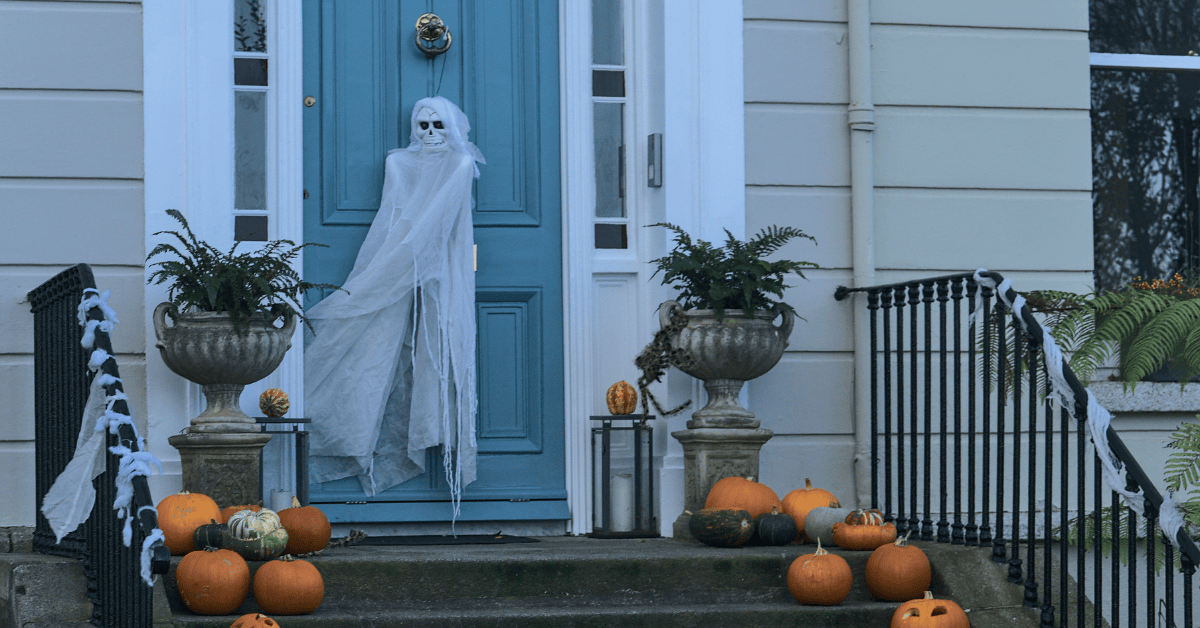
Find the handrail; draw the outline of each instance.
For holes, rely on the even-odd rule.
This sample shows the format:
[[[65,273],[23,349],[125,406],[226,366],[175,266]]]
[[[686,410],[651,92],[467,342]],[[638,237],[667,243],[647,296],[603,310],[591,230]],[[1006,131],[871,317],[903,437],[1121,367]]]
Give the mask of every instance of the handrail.
[[[84,313],[85,321],[79,321],[82,298],[97,287],[90,266],[81,263],[56,275],[27,294],[34,317],[35,409],[36,414],[38,517],[33,543],[35,551],[82,560],[93,608],[93,621],[107,627],[149,628],[153,621],[152,589],[143,575],[143,558],[147,559],[150,574],[166,574],[170,566],[170,553],[157,532],[157,515],[146,477],[133,473],[131,479],[132,495],[127,512],[138,525],[124,532],[112,505],[119,498],[116,482],[122,458],[109,448],[120,446],[136,453],[141,447],[133,424],[118,424],[116,434],[104,433],[105,470],[96,482],[95,503],[86,522],[58,542],[41,510],[44,494],[73,455],[86,400],[93,376],[88,371],[93,357],[106,356],[97,370],[108,376],[104,390],[114,415],[130,416],[109,332],[99,323],[106,320],[105,310],[96,303]],[[93,331],[91,346],[83,347],[81,322]],[[144,548],[144,539],[154,539]],[[132,536],[126,546],[125,534]]]
[[[116,414],[131,415],[130,409],[124,397],[124,389],[113,352],[110,334],[99,327],[95,333],[94,347],[106,352],[110,357],[101,364],[100,370],[113,378],[113,382],[104,386],[105,397],[117,397],[112,409]],[[156,505],[149,488],[147,479],[140,475],[133,475],[132,482],[134,491],[131,512],[135,514],[143,535],[148,536],[158,527]],[[170,549],[160,539],[151,545],[151,574],[167,574],[170,566]],[[140,451],[139,439],[134,428],[128,424],[120,424],[117,429],[118,442],[134,452]],[[87,320],[105,321],[105,314],[98,305],[87,310]],[[85,289],[96,289],[94,279],[85,282]]]
[[[875,430],[875,443],[880,442],[880,438],[887,448],[884,453],[885,464],[892,464],[892,444],[896,444],[896,454],[899,465],[896,470],[898,474],[897,491],[899,510],[896,520],[898,527],[909,525],[916,526],[917,520],[916,496],[918,492],[917,479],[918,471],[912,458],[910,458],[911,469],[911,491],[909,495],[913,512],[909,514],[911,518],[905,520],[905,494],[909,487],[903,485],[905,470],[905,453],[914,458],[917,454],[918,441],[917,436],[919,429],[917,418],[919,414],[915,399],[918,389],[918,374],[916,370],[918,362],[915,352],[917,351],[917,319],[923,316],[925,325],[925,352],[926,358],[924,383],[926,395],[930,386],[929,373],[930,363],[936,361],[931,347],[930,324],[935,315],[931,307],[933,300],[933,292],[936,285],[941,316],[939,320],[942,326],[941,347],[942,379],[940,384],[943,388],[942,411],[942,429],[940,445],[944,457],[949,455],[949,448],[952,443],[957,448],[961,442],[961,437],[957,431],[961,425],[957,424],[956,417],[955,433],[951,435],[947,433],[945,387],[950,385],[946,378],[946,320],[945,301],[954,299],[955,324],[958,324],[958,309],[962,300],[962,288],[965,287],[967,296],[971,305],[978,307],[989,301],[993,288],[1003,288],[1004,292],[1000,296],[1000,301],[1009,311],[1015,327],[1018,323],[1023,331],[1020,337],[1024,339],[1031,351],[1037,348],[1039,354],[1046,355],[1046,349],[1043,345],[1043,339],[1045,335],[1043,329],[1031,310],[1026,306],[1022,305],[1018,311],[1012,311],[1012,304],[1018,303],[1018,294],[1000,273],[982,270],[972,273],[959,273],[904,282],[900,282],[875,286],[850,288],[840,285],[835,292],[834,297],[840,301],[846,299],[850,294],[859,292],[868,293],[867,307],[871,312],[871,335],[870,339],[873,364],[872,369],[872,378],[876,380],[872,385],[878,388],[880,384],[877,378],[875,364],[878,360],[879,350],[876,337],[877,329],[876,312],[882,309],[883,315],[882,326],[884,330],[884,368],[885,372],[882,389],[885,395],[884,402],[885,412],[882,422],[885,431]],[[1001,514],[1010,508],[1008,504],[1003,503],[1002,494],[1003,485],[998,477],[996,484],[997,495],[995,500],[997,523],[997,536],[993,541],[993,560],[1009,563],[1010,580],[1017,583],[1021,582],[1021,561],[1017,553],[1017,545],[1026,544],[1030,549],[1030,568],[1032,568],[1033,555],[1032,550],[1034,542],[1033,529],[1034,525],[1034,509],[1033,458],[1038,452],[1033,438],[1040,433],[1033,428],[1038,422],[1037,416],[1034,411],[1036,404],[1033,398],[1028,399],[1029,430],[1022,432],[1023,428],[1020,423],[1022,410],[1020,396],[1013,397],[1011,406],[1007,409],[1013,413],[1012,424],[1006,427],[1004,423],[1005,403],[1003,399],[998,399],[995,432],[991,434],[988,413],[988,393],[983,394],[984,404],[984,430],[982,434],[984,451],[983,486],[984,493],[983,502],[984,509],[983,514],[984,526],[979,528],[980,532],[989,535],[983,531],[987,524],[989,500],[987,492],[989,486],[987,465],[988,455],[988,443],[991,438],[995,437],[997,450],[994,464],[998,466],[995,470],[998,475],[1004,473],[1004,443],[1007,435],[1012,437],[1010,443],[1013,449],[1009,455],[1013,456],[1012,461],[1012,473],[1017,474],[1021,471],[1017,464],[1018,458],[1022,462],[1021,466],[1029,467],[1030,475],[1029,481],[1028,506],[1022,505],[1018,506],[1017,498],[1021,487],[1019,479],[1013,479],[1013,501],[1011,505],[1012,523],[1001,525]],[[1116,466],[1119,471],[1124,471],[1126,486],[1111,486],[1115,505],[1118,494],[1125,493],[1140,492],[1144,503],[1144,512],[1138,513],[1145,517],[1150,525],[1149,530],[1154,530],[1153,524],[1154,520],[1159,520],[1163,509],[1167,507],[1174,507],[1169,500],[1164,498],[1124,442],[1121,436],[1109,425],[1104,433],[1108,448],[1117,462]],[[1062,357],[1062,368],[1064,379],[1074,401],[1071,414],[1076,420],[1079,427],[1075,438],[1079,448],[1078,453],[1080,457],[1083,453],[1083,435],[1089,432],[1084,426],[1090,425],[1090,420],[1088,414],[1088,393],[1076,374],[1072,371],[1065,357]],[[1181,553],[1182,563],[1170,563],[1179,565],[1179,569],[1184,575],[1185,586],[1190,586],[1192,572],[1196,566],[1200,566],[1200,552],[1193,538],[1184,526],[1180,526],[1174,535],[1174,543]],[[1099,471],[1099,462],[1094,463],[1098,471],[1094,471],[1096,500],[1095,507],[1098,511],[1088,514],[1090,531],[1095,534],[1094,541],[1099,541],[1101,537],[1099,510],[1101,506],[1099,502],[1100,490],[1099,478],[1101,475]],[[891,341],[890,316],[894,312],[896,320],[895,339],[897,345],[896,350],[906,356],[912,352],[914,357],[895,358],[895,406],[890,405],[893,403],[891,382],[893,362],[889,354]],[[1066,429],[1066,414],[1063,414],[1063,440],[1060,445],[1063,449],[1063,457],[1058,460],[1063,469],[1061,494],[1066,502],[1067,489],[1066,440],[1068,436]],[[1050,457],[1055,453],[1050,445],[1051,421],[1049,407],[1045,407],[1045,421],[1046,441],[1043,452],[1044,460],[1048,466]],[[1037,606],[1039,601],[1032,571],[1025,582],[1026,587],[1025,598],[1026,606]],[[1084,503],[1082,495],[1084,488],[1082,484],[1086,467],[1080,467],[1074,473],[1078,475],[1080,483],[1077,493],[1078,499],[1080,534],[1084,531],[1083,520],[1084,515],[1083,508]],[[1053,618],[1054,610],[1049,597],[1049,588],[1045,598],[1041,600],[1043,612],[1042,625],[1053,625]],[[932,410],[929,405],[929,399],[927,395],[925,412],[926,422],[924,433],[926,438],[924,447],[928,453],[930,447],[929,434],[929,418],[932,414]],[[1045,484],[1045,499],[1050,500],[1051,481],[1053,476],[1053,469],[1047,468],[1044,472]],[[909,319],[908,323],[911,328],[910,342],[912,347],[906,350],[902,345],[906,315]],[[926,501],[925,510],[925,528],[921,531],[927,540],[933,540],[929,535],[930,509],[928,501]],[[1017,519],[1019,513],[1018,509],[1023,510],[1028,509],[1028,514],[1024,524],[1028,526],[1028,532],[1019,530]],[[1190,593],[1185,592],[1184,601],[1184,610],[1186,621],[1190,621],[1192,607]],[[1049,501],[1046,508],[1045,532],[1047,536],[1039,540],[1048,544],[1052,539],[1049,535],[1050,520],[1049,513]],[[942,501],[942,521],[939,525],[938,541],[946,541],[941,532],[940,527],[946,523],[947,513],[946,501]],[[911,368],[907,385],[911,388],[911,392],[905,388],[905,361],[911,361]],[[974,513],[974,502],[974,487],[973,480],[968,480],[967,485],[972,492],[968,500]],[[925,470],[925,493],[927,497],[931,489],[929,482],[930,470],[926,465]],[[1118,586],[1113,584],[1113,614],[1117,613]],[[886,485],[885,496],[890,508],[892,492],[890,477]],[[1151,533],[1146,539],[1149,553],[1153,553],[1155,534]],[[971,443],[971,465],[975,464],[973,439],[977,436],[972,432],[967,442]],[[1003,546],[1007,543],[1011,543],[1013,552],[1009,558],[1005,559]],[[880,425],[878,412],[873,406],[872,411],[873,426]],[[1150,592],[1154,592],[1154,580],[1151,573],[1146,584]],[[1172,595],[1172,579],[1168,578],[1166,584],[1166,590],[1168,597]],[[1003,537],[1006,527],[1011,527],[1011,538],[1006,541]],[[1120,513],[1116,513],[1113,524],[1113,533],[1117,534],[1117,523]],[[956,529],[954,543],[960,543],[964,541]],[[878,486],[872,486],[872,494],[874,499],[878,499]],[[1131,587],[1135,584],[1134,572],[1130,571],[1129,586]],[[961,403],[957,396],[955,400],[956,412],[961,411]],[[1132,603],[1128,610],[1131,622],[1134,615],[1134,607]],[[954,480],[953,490],[958,491],[960,484],[956,476]],[[945,470],[943,469],[940,479],[943,483],[943,492],[945,492]],[[878,473],[872,473],[872,481],[876,483],[880,482]],[[953,297],[949,296],[949,288],[952,284],[956,288]],[[1029,440],[1023,444],[1019,437],[1027,433]],[[966,544],[973,544],[971,535],[969,532],[966,539]],[[1056,504],[1065,513],[1068,504]],[[1076,456],[1076,465],[1083,465],[1083,459]],[[998,393],[1002,398],[1004,385],[1000,384]],[[974,419],[972,415],[969,429],[974,431]],[[1130,517],[1137,511],[1130,504]],[[982,534],[978,539],[982,544],[987,542]],[[1080,581],[1079,595],[1083,596],[1082,581]],[[1099,570],[1099,558],[1096,557],[1095,569]],[[956,525],[959,518],[963,513],[955,513]],[[1153,613],[1157,609],[1147,608],[1146,613]],[[895,409],[895,422],[893,423],[891,411]],[[904,424],[906,417],[911,422],[910,427]],[[1024,455],[1030,456],[1030,460],[1026,461],[1020,457]],[[988,349],[985,348],[984,361],[988,361],[987,354]],[[916,294],[923,290],[924,300]],[[890,431],[893,425],[897,428],[894,434]],[[1062,514],[1064,527],[1066,526],[1065,514]],[[1027,450],[1023,452],[1017,451],[1021,446]],[[1033,373],[1029,372],[1029,376],[1032,384]],[[1083,568],[1081,554],[1079,568]],[[1062,581],[1061,585],[1065,591],[1066,583]],[[1020,361],[1020,353],[1018,348],[1017,361]],[[1099,587],[1099,579],[1097,579],[1094,586]],[[878,450],[873,450],[877,453],[875,460],[879,459]],[[1171,549],[1168,545],[1167,550],[1169,558]],[[1168,600],[1167,605],[1169,610],[1172,602]],[[1034,368],[1035,364],[1031,362],[1030,371]],[[1047,578],[1049,575],[1049,567],[1046,567]],[[1080,621],[1084,617],[1080,609]],[[1016,371],[1018,378],[1020,374],[1019,367]],[[974,404],[974,397],[971,397],[970,403]],[[919,313],[924,305],[924,314]],[[1048,562],[1050,557],[1048,553],[1045,558]],[[1100,592],[1098,587],[1096,591],[1097,598]],[[883,475],[887,476],[889,471],[885,470]],[[983,332],[988,335],[987,326]],[[974,359],[973,349],[970,356]],[[1097,447],[1097,453],[1103,450]],[[911,442],[904,441],[911,437]],[[1133,537],[1128,541],[1133,544]],[[954,333],[962,333],[959,329]],[[1065,552],[1061,558],[1065,560]],[[881,304],[881,294],[884,302]],[[1006,359],[1001,355],[1000,360]],[[909,412],[905,417],[905,410]],[[872,505],[878,507],[880,503]],[[1132,527],[1132,518],[1129,523]],[[1022,535],[1029,534],[1027,538]],[[904,431],[908,428],[907,435]],[[910,393],[910,397],[904,396]],[[874,406],[875,400],[871,400]],[[1165,538],[1164,534],[1159,538]],[[1090,523],[1093,518],[1094,524]]]

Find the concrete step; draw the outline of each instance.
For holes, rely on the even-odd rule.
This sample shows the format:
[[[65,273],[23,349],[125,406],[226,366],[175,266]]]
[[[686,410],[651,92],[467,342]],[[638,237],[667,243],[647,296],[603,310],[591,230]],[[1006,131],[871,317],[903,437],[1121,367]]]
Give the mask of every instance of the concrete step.
[[[538,627],[645,626],[680,627],[717,625],[717,621],[740,626],[887,626],[897,604],[873,599],[864,585],[863,572],[869,553],[831,549],[849,562],[855,582],[847,601],[833,608],[798,605],[786,588],[786,569],[796,557],[815,551],[812,545],[723,549],[670,539],[619,540],[578,537],[541,537],[538,543],[495,545],[413,546],[357,546],[333,549],[311,560],[325,579],[326,593],[322,606],[311,615],[275,618],[288,627],[349,627],[502,626]],[[974,628],[1037,626],[1037,612],[1021,606],[1021,589],[1005,581],[1006,568],[990,561],[988,549],[937,545],[922,543],[934,566],[933,594],[956,600],[968,610]],[[176,559],[165,583],[175,626],[182,628],[227,628],[237,615],[261,611],[251,596],[233,616],[195,616],[184,608],[173,585]]]

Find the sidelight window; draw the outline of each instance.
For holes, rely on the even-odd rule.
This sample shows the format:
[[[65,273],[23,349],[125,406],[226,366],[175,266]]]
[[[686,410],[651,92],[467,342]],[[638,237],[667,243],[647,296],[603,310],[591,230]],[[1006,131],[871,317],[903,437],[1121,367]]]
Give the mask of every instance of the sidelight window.
[[[233,91],[234,107],[234,240],[239,241],[265,241],[269,240],[268,155],[268,100],[271,96],[270,59],[268,48],[266,3],[259,0],[234,0],[234,49],[233,53],[234,79]]]

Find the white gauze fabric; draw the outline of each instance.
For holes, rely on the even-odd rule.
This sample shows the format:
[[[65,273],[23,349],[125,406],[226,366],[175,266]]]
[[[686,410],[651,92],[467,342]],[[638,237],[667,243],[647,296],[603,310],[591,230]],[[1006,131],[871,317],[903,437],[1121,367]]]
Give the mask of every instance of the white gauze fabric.
[[[479,172],[476,162],[486,163],[476,147],[466,139],[470,127],[465,113],[443,97],[418,100],[413,109],[410,144],[388,153],[381,204],[341,292],[331,294],[306,313],[316,330],[306,338],[305,363],[306,412],[312,419],[311,477],[320,483],[356,475],[368,497],[424,473],[425,448],[443,445],[444,465],[457,517],[462,487],[475,480],[476,440],[475,289],[473,265],[472,185]],[[446,130],[447,147],[441,150],[424,147],[418,136],[417,114],[425,107],[438,113]]]
[[[1121,495],[1129,507],[1140,516],[1145,516],[1145,497],[1141,494],[1127,489],[1120,473],[1121,463],[1109,447],[1107,433],[1112,417],[1111,413],[1101,405],[1091,391],[1087,389],[1087,427],[1101,465],[1102,476],[1111,490]],[[1076,403],[1074,393],[1066,380],[1063,368],[1065,356],[1048,329],[1043,328],[1042,346],[1051,383],[1050,396],[1074,418]],[[1164,495],[1158,523],[1161,530],[1172,545],[1178,545],[1177,534],[1184,523],[1182,514],[1169,493]],[[974,278],[979,285],[992,288],[1011,310],[1019,313],[1025,305],[1025,299],[1019,295],[1010,304],[1007,295],[1012,281],[1006,278],[998,287],[993,279],[982,275],[987,269],[980,268],[975,271]],[[982,306],[982,299],[978,299],[976,312],[971,315],[972,322]],[[1026,328],[1025,321],[1018,315],[1021,326]]]

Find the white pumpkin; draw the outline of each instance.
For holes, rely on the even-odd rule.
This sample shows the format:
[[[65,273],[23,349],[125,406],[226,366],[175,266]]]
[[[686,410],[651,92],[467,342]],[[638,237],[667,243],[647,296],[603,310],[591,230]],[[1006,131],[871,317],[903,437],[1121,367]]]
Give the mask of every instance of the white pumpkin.
[[[809,511],[805,520],[804,533],[812,543],[820,539],[822,545],[833,546],[832,525],[837,522],[844,522],[846,518],[854,509],[835,507],[817,507]]]
[[[278,514],[274,511],[263,507],[259,512],[247,509],[237,512],[228,519],[228,531],[236,538],[246,540],[255,539],[272,532],[282,527]]]

